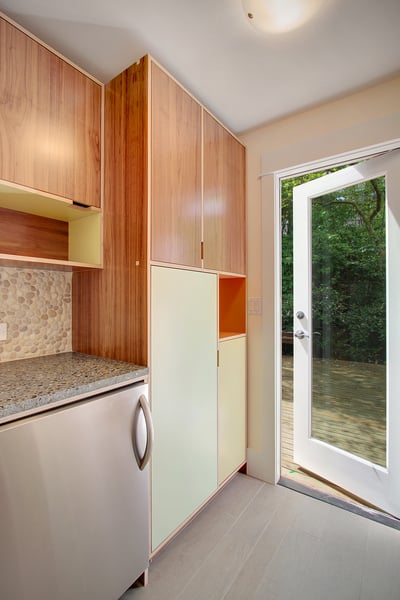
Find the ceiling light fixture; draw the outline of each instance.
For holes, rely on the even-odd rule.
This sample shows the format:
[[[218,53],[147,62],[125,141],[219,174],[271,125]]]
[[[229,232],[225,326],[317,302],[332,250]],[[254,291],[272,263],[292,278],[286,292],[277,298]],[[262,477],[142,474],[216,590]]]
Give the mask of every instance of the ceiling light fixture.
[[[269,33],[281,33],[293,30],[299,27],[309,20],[327,0],[241,0],[249,22],[256,28]]]

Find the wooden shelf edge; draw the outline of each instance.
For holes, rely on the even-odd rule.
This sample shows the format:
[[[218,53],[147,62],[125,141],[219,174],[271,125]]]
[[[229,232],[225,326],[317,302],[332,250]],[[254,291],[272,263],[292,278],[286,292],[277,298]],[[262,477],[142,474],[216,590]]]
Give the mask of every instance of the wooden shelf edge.
[[[190,271],[201,272],[205,272],[215,274],[217,274],[216,271],[206,271],[201,267],[197,267],[189,265],[185,265],[176,263],[169,263],[164,261],[160,261],[150,260],[149,263],[150,266],[156,266],[176,269]]]
[[[164,261],[157,261],[152,259],[148,261],[150,266],[159,266],[163,267],[194,271],[199,272],[215,274],[221,279],[237,279],[246,280],[248,275],[244,274],[226,272],[189,265],[180,264],[176,263],[171,263]]]
[[[102,265],[95,265],[93,264],[59,260],[53,259],[46,259],[34,257],[14,255],[0,254],[0,266],[8,267],[31,268],[53,270],[76,271],[85,270],[102,269]]]
[[[246,336],[246,332],[219,332],[219,341],[224,341],[230,339],[240,338]]]
[[[247,275],[245,274],[234,273],[218,271],[219,278],[222,279],[247,279]]]

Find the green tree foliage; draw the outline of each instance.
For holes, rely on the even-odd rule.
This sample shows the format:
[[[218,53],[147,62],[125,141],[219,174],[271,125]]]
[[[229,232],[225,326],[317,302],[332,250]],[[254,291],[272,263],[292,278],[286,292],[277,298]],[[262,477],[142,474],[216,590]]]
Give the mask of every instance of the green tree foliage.
[[[385,252],[385,182],[383,177],[366,182],[313,199],[312,221],[313,311],[313,346],[314,356],[366,362],[385,362],[386,331]],[[292,191],[294,186],[325,175],[329,171],[324,171],[282,181],[281,197],[282,202],[282,331],[293,331],[293,206]]]

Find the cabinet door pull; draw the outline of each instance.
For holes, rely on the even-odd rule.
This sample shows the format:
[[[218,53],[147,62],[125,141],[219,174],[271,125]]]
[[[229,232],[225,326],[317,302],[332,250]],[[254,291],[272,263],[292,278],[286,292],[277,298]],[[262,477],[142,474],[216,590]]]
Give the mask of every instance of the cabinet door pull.
[[[135,456],[140,470],[144,470],[144,469],[149,461],[152,453],[154,434],[153,424],[150,409],[148,403],[144,395],[140,395],[136,409],[134,421],[134,434],[133,447]],[[138,447],[139,435],[138,428],[139,430],[139,421],[141,413],[143,416],[145,421],[146,433],[146,442],[145,449],[142,455]]]

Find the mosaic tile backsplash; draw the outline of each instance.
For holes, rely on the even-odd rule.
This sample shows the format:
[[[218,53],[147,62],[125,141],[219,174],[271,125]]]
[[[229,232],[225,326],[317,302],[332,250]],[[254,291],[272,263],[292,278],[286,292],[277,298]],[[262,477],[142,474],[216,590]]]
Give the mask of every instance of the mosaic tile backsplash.
[[[72,273],[55,271],[23,269],[0,267],[0,323],[7,323],[7,341],[0,341],[0,362],[66,352],[70,352],[72,348]]]

